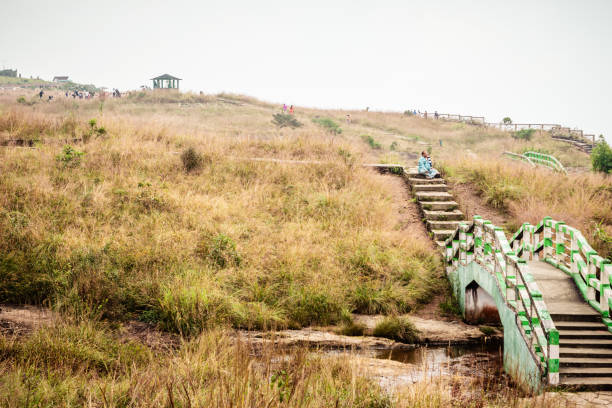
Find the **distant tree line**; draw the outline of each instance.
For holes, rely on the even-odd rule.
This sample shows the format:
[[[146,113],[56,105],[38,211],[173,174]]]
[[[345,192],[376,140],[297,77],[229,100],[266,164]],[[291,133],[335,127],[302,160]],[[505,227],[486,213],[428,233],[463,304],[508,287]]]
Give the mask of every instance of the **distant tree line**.
[[[5,69],[4,70],[0,70],[0,76],[11,77],[17,77],[17,70]]]

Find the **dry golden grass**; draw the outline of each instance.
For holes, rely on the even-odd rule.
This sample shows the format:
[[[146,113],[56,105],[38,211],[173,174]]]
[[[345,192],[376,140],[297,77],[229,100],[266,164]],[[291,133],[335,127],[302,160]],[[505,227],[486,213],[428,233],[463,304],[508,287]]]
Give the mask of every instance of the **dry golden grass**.
[[[340,359],[323,361],[297,349],[284,358],[282,350],[263,350],[256,356],[243,344],[233,343],[227,327],[248,328],[298,327],[347,320],[352,312],[397,314],[415,309],[445,285],[440,261],[429,245],[399,231],[393,210],[389,179],[360,167],[360,163],[381,161],[410,163],[412,155],[431,146],[435,160],[442,159],[458,178],[470,181],[507,207],[518,223],[549,215],[588,227],[594,219],[608,222],[609,184],[596,175],[571,176],[553,186],[547,173],[523,170],[510,163],[452,161],[458,150],[475,157],[498,156],[504,150],[520,151],[540,144],[571,164],[585,164],[585,160],[542,136],[530,142],[513,141],[506,133],[461,124],[429,121],[394,113],[352,112],[352,124],[343,123],[347,112],[297,108],[296,117],[305,125],[295,130],[274,128],[270,120],[278,108],[251,98],[233,95],[134,94],[119,100],[72,100],[56,95],[56,101],[17,105],[19,92],[0,94],[0,139],[34,139],[36,149],[0,147],[0,302],[48,303],[72,323],[41,330],[23,342],[0,338],[0,399],[5,406],[368,406],[440,406],[462,401],[468,406],[503,405],[504,400],[469,387],[449,395],[448,383],[419,383],[404,396],[390,397]],[[175,352],[156,353],[136,341],[123,339],[114,328],[127,319],[140,319],[184,335],[184,344]],[[332,136],[311,120],[317,117],[332,118],[344,129],[341,135]],[[197,165],[187,172],[181,157],[191,147]],[[247,160],[256,157],[314,162],[305,164]],[[62,150],[65,140],[85,137],[86,141],[71,145],[76,151]],[[370,135],[382,148],[372,149],[361,135]],[[107,132],[96,133],[90,119]]]
[[[367,147],[347,135],[331,137],[305,116],[303,129],[277,130],[271,123],[272,110],[264,104],[238,99],[242,105],[227,104],[227,95],[220,101],[208,96],[202,104],[159,103],[155,100],[109,100],[100,108],[100,101],[78,101],[66,100],[26,107],[8,107],[1,117],[9,125],[0,128],[11,139],[20,134],[38,132],[42,141],[35,149],[3,148],[0,169],[0,201],[3,241],[0,292],[6,302],[47,302],[60,310],[108,318],[141,318],[167,329],[191,335],[210,325],[229,323],[236,327],[263,328],[333,323],[352,311],[359,311],[363,292],[383,299],[383,311],[403,313],[412,310],[443,286],[438,258],[430,252],[428,245],[396,231],[398,220],[392,217],[391,191],[386,187],[385,178],[361,167]],[[91,135],[87,143],[73,146],[84,154],[73,158],[52,140],[66,138],[64,123],[70,120],[72,136],[90,132],[88,121],[93,118],[107,133]],[[201,168],[186,172],[180,154],[190,147],[200,155]],[[321,162],[303,165],[245,160],[255,157]]]

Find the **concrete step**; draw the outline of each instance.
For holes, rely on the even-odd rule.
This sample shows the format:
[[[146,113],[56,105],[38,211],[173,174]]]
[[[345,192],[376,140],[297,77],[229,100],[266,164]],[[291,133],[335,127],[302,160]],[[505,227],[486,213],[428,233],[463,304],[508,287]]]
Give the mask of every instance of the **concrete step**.
[[[455,230],[433,230],[430,232],[434,235],[432,237],[434,241],[443,241],[453,234]]]
[[[415,196],[418,201],[453,201],[453,196],[446,192],[415,192]]]
[[[594,309],[592,313],[578,313],[574,314],[566,313],[551,313],[551,318],[555,323],[555,325],[557,321],[562,322],[595,322],[602,323],[601,316]],[[549,310],[553,309],[553,307],[549,306]],[[567,305],[570,307],[572,305]]]
[[[423,178],[417,178],[411,177],[413,178],[408,178],[408,182],[412,185],[417,184],[444,184],[446,183],[444,179],[440,178],[431,179]]]
[[[426,225],[428,230],[452,230],[452,231],[456,230],[459,225],[462,221],[442,221],[430,220],[426,220]]]
[[[465,218],[464,214],[458,210],[446,211],[442,211],[422,210],[426,220],[452,221],[464,220]]]
[[[602,348],[607,349],[612,348],[612,339],[570,339],[560,338],[559,342],[561,347],[568,348]]]
[[[595,357],[569,357],[565,358],[560,358],[560,366],[563,367],[608,367],[612,369],[612,358],[607,358],[603,357],[599,358]]]
[[[612,368],[608,367],[601,367],[597,368],[591,367],[568,367],[560,370],[560,376],[579,377],[612,377]]]
[[[446,192],[448,188],[446,184],[414,184],[411,189],[415,192]]]
[[[571,322],[563,321],[555,322],[555,327],[559,330],[605,330],[605,325],[600,322],[583,322],[577,321]]]
[[[439,249],[444,249],[446,246],[445,241],[439,240],[440,241],[435,241],[436,245]]]
[[[601,325],[598,330],[568,330],[564,329],[559,331],[560,339],[601,339],[603,340],[608,339],[612,340],[612,333],[605,329],[605,325]]]
[[[594,378],[588,377],[582,377],[560,376],[560,385],[570,387],[573,389],[579,390],[608,391],[612,390],[612,376],[606,377],[598,377]]]
[[[458,208],[458,203],[454,201],[428,201],[424,200],[419,202],[423,211],[450,211],[454,210]]]
[[[560,346],[559,350],[560,356],[561,361],[566,358],[591,358],[595,356],[603,358],[612,358],[612,349],[593,348],[587,347],[580,348]]]

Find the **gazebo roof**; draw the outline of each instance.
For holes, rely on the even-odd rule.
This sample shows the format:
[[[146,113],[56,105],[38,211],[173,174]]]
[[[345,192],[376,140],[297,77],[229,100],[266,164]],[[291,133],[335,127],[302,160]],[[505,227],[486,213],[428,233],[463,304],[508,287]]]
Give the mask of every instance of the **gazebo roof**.
[[[153,80],[181,80],[181,79],[168,74],[164,74],[157,77],[150,79]]]

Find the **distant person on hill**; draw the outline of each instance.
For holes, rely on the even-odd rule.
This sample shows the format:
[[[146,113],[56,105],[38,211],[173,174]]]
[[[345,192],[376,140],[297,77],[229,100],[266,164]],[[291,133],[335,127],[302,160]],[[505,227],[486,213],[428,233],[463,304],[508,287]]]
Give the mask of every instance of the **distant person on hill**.
[[[436,120],[440,117],[439,116],[436,110],[434,113],[434,117]]]
[[[419,158],[418,165],[418,173],[424,175],[426,178],[431,179],[439,176],[439,172],[432,167],[431,159],[430,157],[428,161],[428,154],[424,150]]]
[[[427,119],[427,111],[425,111],[424,114],[424,118]]]
[[[289,114],[294,114],[294,108],[292,104],[289,109]]]
[[[39,93],[39,97],[41,100],[44,94],[43,90],[41,89]]]
[[[284,103],[282,109],[284,114],[285,112],[286,114],[287,109],[287,105],[285,104]]]
[[[349,124],[351,123],[351,116],[352,115],[348,114],[346,116],[346,123]]]

